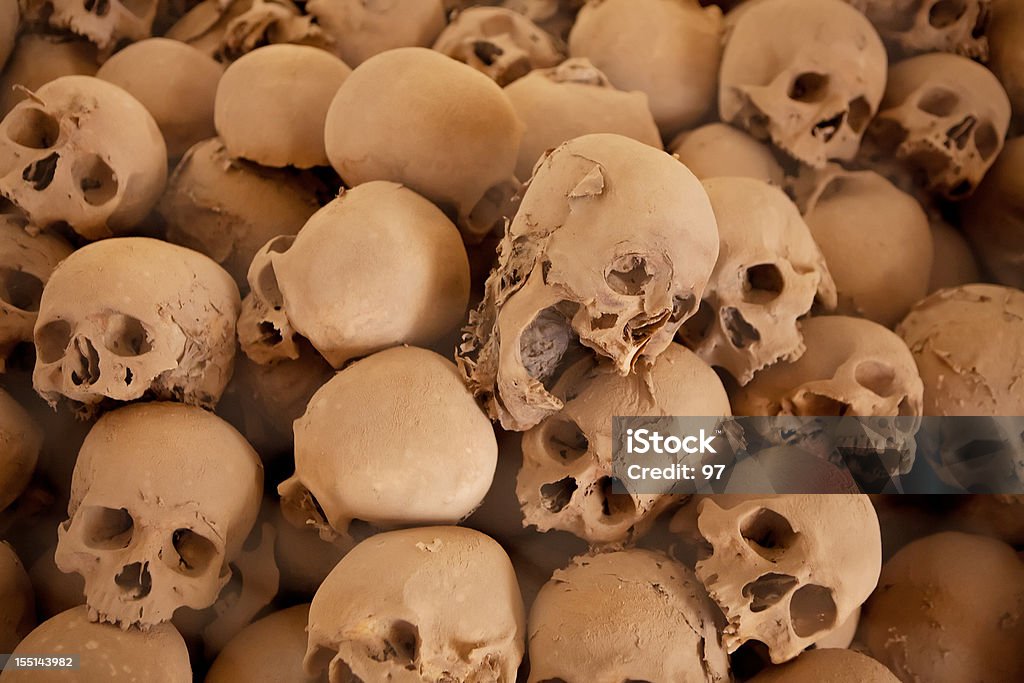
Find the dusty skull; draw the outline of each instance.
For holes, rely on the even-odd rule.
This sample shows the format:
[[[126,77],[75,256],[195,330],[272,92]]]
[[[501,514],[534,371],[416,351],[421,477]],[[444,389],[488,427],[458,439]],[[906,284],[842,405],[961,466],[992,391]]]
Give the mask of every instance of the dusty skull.
[[[200,408],[171,403],[149,403],[124,407],[100,417],[84,441],[75,468],[67,520],[59,527],[56,562],[61,571],[83,575],[91,619],[145,627],[167,621],[180,606],[201,609],[212,605],[232,574],[228,564],[237,557],[258,513],[262,492],[263,470],[255,451],[228,423]]]
[[[90,76],[65,76],[42,85],[32,96],[16,105],[0,123],[0,193],[26,213],[31,223],[40,228],[64,222],[86,239],[98,239],[135,226],[147,215],[163,191],[167,173],[167,156],[165,142],[151,114],[136,99],[117,86]]]
[[[150,37],[160,0],[20,0],[23,16],[26,21],[48,24],[51,28],[70,31],[87,38],[102,51],[108,54],[124,43],[137,41]]]
[[[439,680],[454,683],[513,683],[524,652],[525,619],[522,598],[512,564],[500,545],[480,532],[458,527],[429,527],[378,534],[362,542],[340,561],[316,592],[309,612],[309,640],[305,663],[306,675],[315,675],[327,668],[330,683],[389,680],[395,683],[432,683]]]
[[[251,624],[234,637],[218,655],[203,683],[236,683],[240,681],[272,680],[293,683],[327,683],[326,676],[312,678],[305,676],[302,668],[307,642],[305,629],[308,622],[309,604],[299,604],[273,613]]]
[[[915,456],[914,438],[921,422],[923,385],[910,351],[896,334],[869,320],[840,316],[811,317],[800,324],[806,350],[798,361],[778,364],[759,373],[752,382],[738,390],[732,397],[733,410],[739,415],[784,418],[762,421],[762,435],[775,444],[791,443],[803,445],[803,440],[819,438],[807,420],[785,420],[786,416],[809,417],[864,417],[881,418],[862,423],[872,432],[846,435],[843,429],[825,436],[824,452],[810,444],[805,445],[825,456],[836,446],[865,447],[881,456],[886,472],[856,472],[865,475],[897,474],[909,472]],[[843,436],[864,437],[864,444],[846,443]]]
[[[60,237],[44,233],[31,236],[25,229],[24,221],[15,215],[5,214],[0,216],[0,372],[4,367],[6,359],[17,344],[32,341],[32,329],[36,320],[43,288],[55,267],[72,252],[71,246]]]
[[[697,529],[710,548],[711,555],[697,562],[696,574],[727,618],[723,641],[730,654],[750,639],[766,644],[772,661],[778,663],[790,660],[819,639],[838,628],[866,600],[876,586],[881,567],[881,539],[878,519],[867,496],[858,494],[836,495],[718,496],[702,498],[697,504]]]
[[[614,683],[652,681],[682,683],[723,683],[731,680],[728,657],[719,640],[716,610],[691,570],[660,553],[647,550],[629,550],[576,557],[568,567],[558,570],[541,590],[530,611],[529,626],[530,683]]]
[[[6,115],[15,105],[41,86],[62,76],[71,75],[95,75],[98,68],[96,47],[86,40],[64,34],[54,35],[22,32],[5,68],[0,75],[0,115]]]
[[[354,68],[376,54],[398,48],[414,46],[429,47],[445,27],[446,17],[442,0],[308,0],[305,10],[312,16],[332,42],[331,49],[347,64]]]
[[[551,394],[544,384],[556,379],[559,363],[577,341],[611,361],[616,371],[625,376],[642,356],[652,359],[665,350],[684,321],[695,312],[718,255],[718,234],[711,204],[697,179],[671,156],[635,140],[612,134],[583,135],[560,146],[540,162],[514,219],[501,242],[498,265],[487,280],[484,299],[466,327],[457,357],[474,393],[483,398],[492,417],[509,429],[526,430],[563,407],[563,402]]]
[[[885,90],[887,59],[885,49],[874,28],[862,14],[840,0],[764,0],[744,7],[729,35],[723,55],[719,86],[719,106],[722,120],[742,127],[760,139],[770,138],[775,145],[796,160],[820,168],[830,159],[849,159],[856,155],[864,131],[878,108]]]
[[[472,7],[458,14],[439,36],[433,48],[486,74],[503,87],[536,68],[553,67],[565,58],[565,47],[522,14],[501,7]]]
[[[895,64],[890,70],[885,96],[878,115],[870,127],[865,152],[868,161],[884,164],[893,157],[928,190],[952,200],[964,199],[972,193],[1002,150],[1011,115],[1010,103],[1007,94],[992,72],[968,58],[946,53],[934,53],[914,57]]]
[[[720,237],[720,253],[697,314],[684,323],[680,333],[682,341],[710,365],[724,368],[742,385],[750,381],[756,372],[779,361],[794,360],[804,352],[797,321],[808,314],[816,299],[824,309],[834,308],[836,303],[835,284],[823,257],[798,209],[781,190],[763,181],[751,178],[732,177],[705,180],[703,184],[714,210]]]
[[[672,501],[672,496],[654,493],[613,493],[613,457],[612,416],[726,416],[731,414],[726,392],[715,372],[685,347],[673,344],[648,367],[643,363],[634,374],[623,376],[589,358],[582,359],[565,372],[552,389],[554,395],[565,402],[564,408],[522,435],[523,465],[517,481],[517,494],[522,505],[524,524],[543,530],[564,529],[594,544],[630,541],[642,536]]]
[[[904,54],[939,51],[955,52],[965,56],[986,61],[988,54],[988,41],[986,35],[990,18],[990,0],[845,0],[866,15],[878,30],[882,38],[894,45]]]
[[[337,369],[348,361],[401,343],[428,345],[456,328],[464,315],[469,295],[469,264],[458,230],[438,208],[411,190],[394,182],[372,181],[345,192],[312,216],[296,236],[275,237],[256,254],[249,272],[250,293],[245,300],[238,326],[242,350],[255,362],[266,363],[299,356],[294,335],[301,334]]]
[[[28,484],[37,464],[43,440],[43,432],[27,411],[6,392],[0,389],[0,513],[19,497]]]
[[[107,398],[125,402],[150,394],[158,398],[178,400],[213,408],[231,376],[235,351],[235,319],[241,309],[237,287],[228,274],[207,257],[187,249],[153,239],[132,237],[102,240],[75,251],[52,274],[44,289],[34,332],[36,362],[33,378],[35,389],[52,405],[62,396],[89,407]]]
[[[748,134],[732,126],[722,123],[711,123],[683,133],[676,137],[667,148],[701,180],[716,177],[745,177],[756,178],[780,187],[783,187],[784,171],[768,146],[761,143]]]

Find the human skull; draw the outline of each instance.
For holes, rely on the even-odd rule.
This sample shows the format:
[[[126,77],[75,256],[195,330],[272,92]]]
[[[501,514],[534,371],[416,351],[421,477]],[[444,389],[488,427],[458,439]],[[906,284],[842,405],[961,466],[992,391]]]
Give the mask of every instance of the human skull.
[[[4,368],[6,359],[19,343],[31,341],[43,289],[55,267],[73,251],[71,247],[64,239],[44,232],[33,236],[26,232],[24,219],[11,214],[0,214],[0,373]]]
[[[962,205],[961,214],[963,226],[975,249],[975,253],[999,283],[1020,289],[1024,288],[1024,137],[1009,139],[993,166],[973,196]],[[958,285],[981,280],[977,278],[952,284]]]
[[[160,681],[164,683],[190,683],[193,679],[188,650],[182,637],[171,624],[159,624],[145,632],[137,628],[122,629],[106,624],[94,623],[89,619],[86,606],[72,608],[51,618],[32,631],[13,651],[15,656],[37,656],[42,652],[54,657],[79,654],[79,668],[71,675],[78,681],[102,681],[112,683],[134,683],[138,681]],[[40,680],[39,671],[28,668],[4,671],[3,683],[33,683]],[[44,673],[42,678],[52,677]]]
[[[823,167],[829,159],[850,159],[855,156],[868,123],[877,111],[885,89],[887,58],[884,46],[868,19],[841,0],[765,0],[746,5],[736,20],[725,45],[719,83],[719,107],[722,120],[741,127],[760,139],[769,139],[790,157],[814,167]]]
[[[250,294],[245,299],[238,327],[242,349],[254,362],[265,363],[299,356],[294,335],[303,335],[337,369],[350,360],[402,343],[428,345],[454,329],[463,318],[469,295],[469,264],[458,230],[437,207],[411,190],[396,183],[375,180],[345,192],[311,217],[296,237],[274,237],[255,257],[249,271]]]
[[[955,52],[970,58],[986,61],[988,56],[988,41],[986,36],[991,13],[989,0],[845,0],[868,17],[885,41],[894,45],[905,55],[936,51]]]
[[[756,372],[777,362],[795,360],[803,353],[803,346],[797,321],[808,314],[816,300],[824,309],[833,309],[836,303],[835,284],[823,257],[798,209],[781,190],[758,179],[731,177],[705,180],[703,184],[714,210],[720,237],[720,253],[697,314],[684,323],[680,334],[682,341],[710,365],[724,368],[742,385],[748,383]]]
[[[23,565],[11,546],[5,542],[0,542],[0,604],[4,604],[4,609],[0,616],[0,648],[10,653],[17,645],[35,627],[36,611],[32,585]]]
[[[255,451],[228,423],[200,408],[172,403],[151,403],[128,406],[106,414],[95,423],[83,444],[75,468],[67,520],[59,528],[55,560],[62,572],[82,575],[91,619],[123,625],[149,627],[168,620],[180,606],[201,609],[212,605],[232,574],[228,564],[236,558],[257,517],[262,493],[263,470]]]
[[[28,412],[6,392],[0,389],[0,513],[18,498],[28,485],[36,466],[43,440],[43,432]]]
[[[122,401],[135,400],[149,394],[157,398],[178,400],[211,408],[215,406],[231,375],[235,350],[235,320],[241,308],[237,288],[227,273],[205,256],[187,249],[149,238],[129,237],[103,240],[79,249],[60,264],[44,288],[34,332],[37,359],[32,381],[38,393],[53,405],[63,396],[90,409],[107,398]]]
[[[87,38],[103,52],[110,54],[121,45],[150,37],[160,0],[57,0],[19,0],[24,21],[47,25],[56,30],[67,30]]]
[[[377,55],[356,68],[338,91],[329,109],[324,136],[328,159],[349,187],[376,180],[386,180],[403,184],[441,207],[459,226],[467,240],[479,241],[508,213],[507,204],[519,187],[514,172],[523,127],[503,90],[487,76],[436,51],[420,48],[400,48]]]
[[[453,364],[436,353],[412,347],[401,347],[382,351],[345,368],[312,396],[305,414],[295,422],[295,474],[278,487],[285,516],[296,526],[314,526],[325,541],[349,543],[353,540],[350,527],[355,520],[381,528],[431,524],[456,524],[469,515],[481,502],[491,485],[497,461],[497,446],[491,425],[467,390]]]
[[[845,680],[861,683],[899,683],[899,679],[885,666],[869,656],[853,650],[842,648],[821,648],[807,651],[794,660],[782,666],[768,668],[750,680],[750,683],[818,683],[829,680]]]
[[[895,333],[871,321],[841,316],[810,317],[799,325],[807,348],[796,362],[777,364],[761,372],[732,396],[732,408],[737,415],[782,418],[762,421],[759,430],[768,441],[777,445],[786,443],[799,444],[805,439],[819,437],[814,432],[820,425],[809,423],[807,417],[879,418],[871,420],[851,420],[851,424],[826,426],[836,431],[826,434],[824,452],[808,443],[807,448],[825,456],[835,447],[865,448],[880,457],[886,472],[857,471],[857,463],[847,460],[844,464],[859,475],[902,474],[911,470],[916,452],[914,437],[921,424],[923,385],[910,351]],[[857,424],[864,429],[860,434],[854,428]],[[786,420],[790,416],[802,418],[798,420]]]
[[[1010,101],[1001,85],[992,72],[968,58],[946,53],[933,53],[910,58],[895,64],[890,70],[885,96],[878,115],[869,129],[865,153],[869,163],[883,163],[894,157],[928,191],[940,194],[951,200],[962,200],[973,192],[1002,149],[1011,117]]]
[[[310,608],[305,668],[307,675],[315,675],[327,668],[330,683],[389,680],[395,683],[432,683],[436,681],[513,683],[524,652],[524,608],[513,565],[500,545],[480,532],[459,527],[428,527],[377,534],[358,545],[339,562],[317,591]]]
[[[963,232],[941,219],[930,220],[934,257],[927,292],[929,294],[941,289],[960,286],[981,281],[981,272],[978,259]],[[972,219],[965,216],[963,220],[965,229],[969,230]],[[1024,268],[1024,241],[1022,241],[1021,260],[1021,268]],[[1005,250],[1010,253],[1007,260],[1013,260],[1013,252],[1012,247]],[[1024,288],[1024,278],[1020,278],[1016,284]],[[998,202],[994,201],[996,211],[999,211]],[[978,246],[978,252],[982,251],[985,247]],[[1007,279],[1004,284],[1014,284]],[[995,270],[998,266],[989,268]]]
[[[433,48],[484,73],[504,87],[534,69],[552,67],[565,59],[565,48],[554,38],[542,30],[522,14],[501,7],[472,7],[458,14],[439,36]]]
[[[14,107],[0,123],[0,193],[26,213],[31,223],[39,229],[64,222],[85,239],[100,239],[135,226],[146,217],[164,189],[167,172],[167,155],[164,140],[151,114],[137,100],[117,86],[90,76],[65,76],[49,82]]]
[[[65,75],[95,75],[98,69],[96,48],[93,44],[76,36],[39,34],[24,32],[20,36],[5,68],[0,75],[0,116],[4,116],[19,102],[27,98],[29,93],[33,92],[46,83]]]
[[[665,350],[684,321],[695,312],[718,255],[718,232],[709,199],[697,179],[670,155],[614,133],[581,136],[560,146],[541,161],[500,246],[498,265],[487,280],[484,298],[478,310],[471,313],[457,357],[474,393],[483,399],[491,416],[508,429],[526,430],[563,407],[563,402],[551,394],[545,384],[555,379],[560,362],[576,341],[611,361],[618,374],[627,375],[642,356],[652,359]]]
[[[716,609],[690,569],[660,553],[648,550],[633,549],[576,557],[568,567],[556,571],[538,595],[530,611],[529,626],[530,683],[618,683],[638,681],[671,681],[675,683],[723,683],[731,680],[728,657],[721,644]]]
[[[712,553],[696,563],[696,574],[725,615],[728,622],[723,631],[724,646],[732,654],[745,642],[756,640],[767,646],[772,663],[788,661],[819,639],[838,628],[866,600],[876,586],[881,567],[881,537],[877,516],[866,494],[832,495],[720,496],[702,498],[697,505],[697,528]]]
[[[779,187],[783,187],[784,171],[768,147],[738,128],[720,122],[708,124],[681,134],[672,141],[668,149],[701,180],[717,177],[744,177],[755,178]]]
[[[727,416],[731,414],[727,394],[716,374],[692,352],[674,343],[649,366],[642,364],[633,375],[623,376],[589,358],[581,359],[558,380],[551,392],[564,402],[564,408],[522,435],[523,462],[516,487],[526,525],[534,525],[541,531],[559,529],[568,531],[594,544],[632,541],[643,535],[672,501],[672,496],[655,493],[612,493],[614,475],[612,421],[613,416]]]
[[[306,603],[274,612],[251,624],[234,637],[219,654],[207,673],[204,683],[235,683],[242,681],[272,680],[293,683],[328,683],[326,674],[312,679],[303,673],[303,660],[307,645],[306,629],[310,605]]]
[[[427,47],[432,45],[445,26],[446,18],[442,0],[308,0],[305,8],[333,42],[333,51],[347,64],[354,68],[376,54],[403,47]]]
[[[573,138],[590,133],[617,133],[661,149],[661,138],[648,105],[647,95],[638,91],[626,92],[615,89],[603,74],[586,59],[573,57],[552,68],[535,70],[505,87],[504,91],[525,127],[515,171],[517,178],[524,181],[530,179],[534,167],[546,152]]]

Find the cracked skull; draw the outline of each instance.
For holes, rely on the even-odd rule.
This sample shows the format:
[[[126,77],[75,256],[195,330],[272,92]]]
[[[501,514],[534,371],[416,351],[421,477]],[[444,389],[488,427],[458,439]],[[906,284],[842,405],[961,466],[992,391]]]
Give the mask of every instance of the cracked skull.
[[[137,100],[117,86],[90,76],[65,76],[49,82],[15,106],[0,123],[0,193],[24,211],[33,225],[42,229],[54,224],[66,224],[87,240],[100,239],[135,226],[147,216],[163,190],[167,175],[167,154],[164,140],[153,117]]]
[[[855,156],[868,123],[877,110],[885,89],[887,58],[883,43],[868,20],[859,12],[840,0],[766,0],[752,4],[740,13],[727,40],[723,56],[719,89],[719,104],[722,120],[741,127],[760,139],[768,139],[794,159],[815,167],[822,167],[829,159],[849,159]]]
[[[952,200],[964,199],[972,193],[1002,150],[1011,115],[1010,101],[1003,87],[991,71],[967,58],[947,53],[934,53],[911,58],[895,64],[889,71],[888,84],[880,112],[870,127],[865,149],[869,162],[885,163],[894,157],[926,189]]]
[[[57,267],[44,288],[34,332],[36,359],[33,380],[37,392],[53,405],[63,396],[89,408],[109,398],[126,402],[146,395],[209,407],[216,405],[232,373],[235,350],[235,321],[240,309],[238,290],[231,277],[209,258],[185,248],[152,239],[132,237],[103,240],[77,250]]]
[[[169,403],[149,403],[124,407],[100,418],[84,440],[75,468],[67,520],[58,528],[57,565],[64,573],[79,573],[85,580],[85,591],[92,620],[147,627],[169,620],[176,609],[185,605],[198,610],[212,605],[232,574],[228,565],[239,554],[258,513],[262,490],[263,471],[257,455],[241,435],[220,418],[200,408]]]
[[[308,647],[304,663],[307,675],[314,676],[327,669],[329,683],[389,681],[396,683],[431,683],[441,681],[453,683],[513,683],[524,652],[524,608],[515,572],[506,552],[492,539],[476,531],[459,527],[429,527],[378,534],[360,543],[340,561],[316,592],[309,612]]]
[[[701,537],[710,547],[710,556],[697,561],[696,574],[727,618],[723,641],[730,654],[747,641],[756,640],[766,645],[773,663],[780,663],[796,657],[801,651],[837,628],[865,601],[875,587],[881,570],[881,540],[878,519],[867,495],[832,495],[732,496],[706,497],[697,503],[697,526]]]
[[[138,41],[150,37],[160,0],[20,0],[24,18],[31,22],[47,24],[54,29],[67,30],[87,38],[108,55],[124,43]]]
[[[637,372],[624,377],[586,357],[575,363],[558,381],[552,391],[566,406],[523,435],[523,465],[517,481],[517,494],[522,505],[524,524],[536,526],[541,531],[556,529],[568,531],[592,543],[616,543],[638,539],[674,499],[668,495],[644,492],[612,493],[614,478],[612,416],[726,416],[731,414],[726,392],[715,372],[690,351],[674,343],[649,366],[638,367]]]
[[[864,13],[878,30],[885,41],[898,47],[902,54],[912,54],[941,51],[958,53],[967,57],[986,60],[988,56],[988,42],[986,34],[990,18],[990,0],[845,0]]]
[[[797,321],[808,314],[816,300],[827,310],[836,306],[836,288],[824,259],[798,209],[782,191],[760,180],[735,177],[709,179],[703,183],[715,213],[720,236],[720,254],[697,315],[685,322],[681,330],[681,340],[710,365],[724,368],[742,385],[750,381],[756,372],[781,360],[795,360],[803,353],[804,347]]]
[[[697,179],[673,157],[637,141],[610,133],[581,136],[562,145],[540,162],[513,221],[502,240],[497,267],[487,280],[484,301],[470,317],[459,351],[459,361],[473,391],[484,400],[491,415],[509,429],[526,430],[564,406],[549,390],[564,358],[569,359],[578,343],[609,359],[617,372],[626,376],[641,357],[654,358],[668,347],[682,323],[695,312],[718,255],[718,232],[709,199]]]

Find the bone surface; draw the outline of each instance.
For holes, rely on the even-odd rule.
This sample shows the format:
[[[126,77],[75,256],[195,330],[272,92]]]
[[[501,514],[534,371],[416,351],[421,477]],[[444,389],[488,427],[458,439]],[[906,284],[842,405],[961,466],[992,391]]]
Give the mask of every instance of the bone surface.
[[[26,488],[37,464],[43,440],[43,432],[33,418],[10,394],[0,388],[0,512],[12,504]]]
[[[5,607],[0,614],[0,648],[10,653],[24,637],[35,627],[36,611],[32,585],[24,567],[11,546],[4,542],[0,542],[0,603]]]

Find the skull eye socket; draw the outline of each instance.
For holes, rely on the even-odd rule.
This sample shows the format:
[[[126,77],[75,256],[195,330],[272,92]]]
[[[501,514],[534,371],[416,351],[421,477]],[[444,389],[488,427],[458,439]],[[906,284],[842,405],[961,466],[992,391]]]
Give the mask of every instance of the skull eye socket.
[[[88,154],[76,159],[72,169],[72,176],[76,184],[80,189],[86,202],[93,206],[102,206],[116,197],[118,190],[118,183],[113,169],[103,160],[95,154]]]
[[[678,333],[678,337],[683,344],[691,348],[695,348],[705,341],[710,333],[716,318],[715,310],[706,300],[702,300],[696,312],[684,322]]]
[[[82,539],[86,546],[98,550],[116,550],[125,548],[130,544],[133,534],[134,520],[128,511],[122,507],[117,509],[98,506],[89,506],[82,509],[82,518],[83,528]]]
[[[210,566],[217,554],[214,544],[202,536],[189,529],[182,528],[174,531],[172,537],[172,544],[178,556],[178,570],[186,574],[201,574]]]
[[[63,358],[70,343],[71,337],[71,325],[66,321],[58,319],[45,324],[35,332],[34,341],[38,358],[42,363],[53,363]]]
[[[542,439],[545,445],[545,451],[551,455],[557,455],[559,461],[566,464],[573,462],[585,454],[589,447],[588,439],[575,421],[565,416],[553,416],[546,421],[542,427]]]
[[[796,543],[798,535],[787,520],[777,512],[766,508],[760,508],[741,522],[740,531],[741,535],[753,551],[765,559],[775,562]]]
[[[112,316],[108,321],[105,333],[104,344],[109,351],[121,357],[133,357],[148,353],[152,347],[146,327],[139,320],[133,317],[119,314]]]
[[[41,150],[48,149],[54,146],[59,138],[60,130],[59,122],[53,117],[39,109],[25,107],[11,112],[6,119],[7,125],[7,135],[10,140],[19,146]]]
[[[420,644],[420,638],[418,628],[412,623],[399,619],[392,624],[385,643],[389,646],[389,653],[400,662],[411,664],[417,660]]]
[[[999,147],[1000,138],[995,129],[990,123],[985,122],[978,126],[974,132],[974,142],[979,154],[983,160],[988,161],[995,155]]]
[[[747,269],[744,274],[743,291],[744,300],[752,303],[765,304],[779,297],[783,291],[785,284],[785,280],[779,268],[773,264],[760,264]]]
[[[938,29],[947,28],[953,25],[963,17],[967,10],[967,3],[963,0],[940,0],[930,7],[928,20],[930,25],[934,28]]]
[[[44,283],[37,277],[27,272],[10,268],[0,268],[0,300],[17,309],[28,312],[38,312]]]
[[[807,638],[831,628],[835,625],[837,617],[837,608],[830,589],[813,584],[802,587],[795,592],[790,602],[790,612],[792,627],[798,637]]]
[[[820,102],[828,95],[830,79],[828,75],[812,72],[805,72],[794,78],[789,91],[789,97],[794,100],[807,103]]]
[[[919,110],[937,117],[944,117],[948,116],[954,112],[959,104],[960,100],[957,94],[944,88],[936,88],[929,89],[920,99],[917,104]]]
[[[871,105],[864,97],[858,97],[850,102],[848,106],[847,122],[851,129],[858,133],[863,132],[870,121],[872,116]]]
[[[892,396],[896,390],[896,377],[894,369],[877,361],[865,361],[857,365],[854,375],[858,384],[879,396],[884,397]]]
[[[606,282],[613,291],[626,296],[634,296],[643,295],[645,286],[651,281],[652,275],[648,270],[646,259],[633,253],[619,258],[605,276]]]

